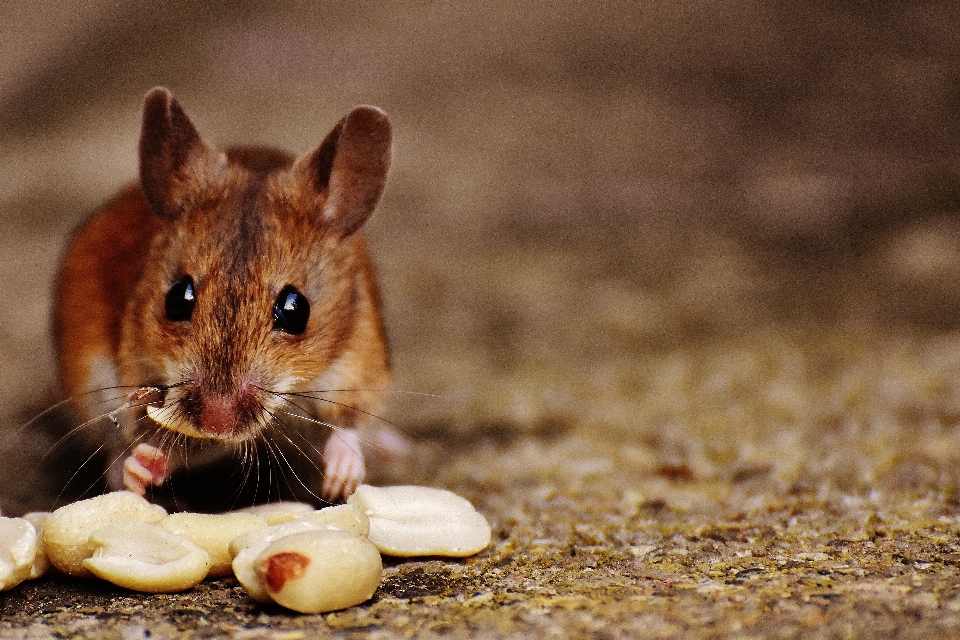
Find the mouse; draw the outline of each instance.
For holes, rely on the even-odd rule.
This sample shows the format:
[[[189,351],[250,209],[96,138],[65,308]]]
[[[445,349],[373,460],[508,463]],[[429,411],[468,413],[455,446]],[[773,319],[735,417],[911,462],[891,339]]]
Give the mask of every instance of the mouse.
[[[250,451],[265,446],[279,468],[284,464],[282,448],[314,459],[320,478],[309,494],[328,502],[346,499],[365,478],[366,464],[359,434],[377,416],[390,383],[390,360],[375,269],[362,229],[376,207],[387,182],[393,147],[390,119],[378,107],[356,106],[313,149],[299,156],[268,147],[219,148],[205,139],[168,88],[156,87],[144,98],[139,143],[139,180],[125,188],[81,224],[67,244],[54,289],[53,333],[63,393],[73,402],[83,430],[105,454],[106,486],[112,490],[126,489],[142,495],[165,484],[181,468],[210,459],[237,456],[248,475],[255,464]]]

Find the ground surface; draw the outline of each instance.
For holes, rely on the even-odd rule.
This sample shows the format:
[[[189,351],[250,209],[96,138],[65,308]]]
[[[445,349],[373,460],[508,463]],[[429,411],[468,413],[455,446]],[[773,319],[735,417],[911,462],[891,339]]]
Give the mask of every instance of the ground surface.
[[[288,1],[264,14],[236,3],[77,2],[74,11],[14,0],[0,10],[0,153],[0,396],[3,421],[0,509],[11,514],[52,505],[65,481],[40,470],[48,439],[26,420],[57,397],[48,333],[50,284],[68,231],[134,173],[139,100],[153,84],[170,85],[205,133],[223,143],[258,141],[305,151],[354,103],[376,103],[391,113],[398,137],[392,182],[368,230],[381,273],[397,375],[397,392],[384,416],[409,435],[417,455],[379,469],[375,480],[443,486],[469,498],[494,526],[489,550],[464,561],[391,562],[372,601],[346,611],[307,617],[255,604],[229,579],[171,596],[146,596],[51,576],[0,595],[0,637],[204,638],[393,637],[960,637],[960,164],[960,51],[955,4],[930,2],[890,8],[816,3],[777,9],[758,3],[603,4],[604,9],[563,2],[528,10],[504,1],[471,8],[432,3],[356,3],[349,10]]]

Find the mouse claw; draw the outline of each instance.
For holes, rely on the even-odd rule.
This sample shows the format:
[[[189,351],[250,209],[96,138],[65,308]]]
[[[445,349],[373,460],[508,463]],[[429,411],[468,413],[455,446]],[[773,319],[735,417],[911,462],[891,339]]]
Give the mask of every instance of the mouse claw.
[[[341,429],[333,433],[325,444],[323,453],[324,465],[324,476],[321,490],[323,498],[331,502],[349,497],[356,489],[363,480],[365,475],[365,463],[356,429]]]
[[[135,448],[133,453],[124,461],[123,470],[123,483],[125,488],[141,496],[145,495],[147,486],[161,486],[166,478],[167,457],[165,452],[158,448],[151,445],[142,443]]]

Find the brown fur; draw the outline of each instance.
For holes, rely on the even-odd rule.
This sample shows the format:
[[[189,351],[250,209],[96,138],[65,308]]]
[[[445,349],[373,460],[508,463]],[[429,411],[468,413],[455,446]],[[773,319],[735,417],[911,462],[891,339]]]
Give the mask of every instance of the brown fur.
[[[62,383],[88,421],[107,412],[102,395],[88,393],[101,387],[125,386],[125,393],[110,392],[111,397],[125,396],[140,387],[182,385],[168,392],[198,435],[240,442],[257,436],[282,403],[269,392],[336,391],[322,396],[334,402],[298,399],[316,417],[339,427],[356,427],[379,409],[382,393],[389,381],[389,363],[373,266],[359,229],[371,214],[384,187],[390,160],[390,124],[377,109],[360,106],[339,122],[317,149],[298,158],[274,150],[247,148],[223,153],[204,142],[169,91],[158,89],[147,95],[141,141],[141,179],[96,213],[76,233],[65,256],[57,288],[55,326]],[[308,329],[299,336],[273,330],[272,308],[280,289],[292,284],[311,301]],[[172,283],[186,274],[195,280],[196,304],[190,322],[171,322],[165,317],[164,298]],[[236,425],[226,433],[211,433],[201,419],[204,406],[226,406]],[[126,420],[124,447],[129,443],[142,409]],[[112,382],[109,365],[116,367]]]

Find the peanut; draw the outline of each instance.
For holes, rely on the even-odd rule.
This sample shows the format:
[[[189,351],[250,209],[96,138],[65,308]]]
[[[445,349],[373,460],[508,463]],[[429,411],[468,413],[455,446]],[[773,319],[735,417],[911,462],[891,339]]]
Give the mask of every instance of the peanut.
[[[223,577],[231,574],[232,557],[229,548],[230,542],[240,534],[268,527],[266,520],[254,514],[237,512],[221,514],[206,514],[181,512],[169,515],[159,522],[161,527],[170,532],[184,537],[203,549],[210,555],[211,563],[208,573],[208,577]]]
[[[127,522],[108,525],[93,532],[88,539],[94,550],[93,555],[83,561],[84,567],[96,576],[128,589],[153,593],[168,593],[189,589],[204,579],[210,566],[210,556],[206,551],[183,537],[170,532],[156,524],[132,523]]]
[[[23,581],[30,578],[38,548],[38,536],[36,528],[28,520],[21,518],[0,517],[0,591],[10,589],[19,584]]]
[[[360,507],[370,520],[369,538],[384,555],[406,557],[432,555],[462,557],[472,555],[486,548],[491,538],[491,529],[485,518],[466,500],[448,491],[427,487],[411,486],[374,487],[362,484],[347,502]]]
[[[93,554],[94,549],[89,542],[90,535],[95,531],[109,524],[124,522],[157,523],[167,515],[164,509],[131,492],[119,491],[72,503],[54,511],[47,519],[43,535],[45,549],[52,565],[63,572],[78,577],[92,577],[91,573],[82,562]]]
[[[286,536],[270,544],[256,560],[255,571],[270,597],[281,606],[303,613],[317,613],[341,609],[359,604],[369,599],[378,587],[382,571],[382,562],[376,547],[365,537],[346,531],[332,529],[309,531]]]

